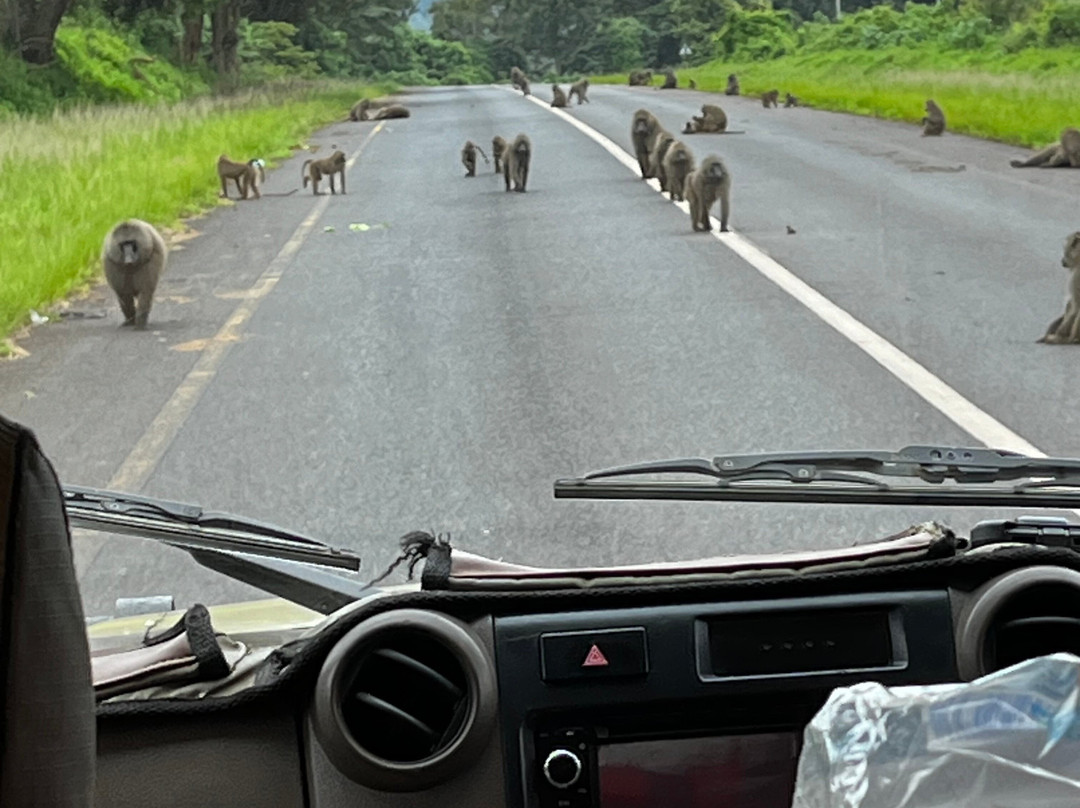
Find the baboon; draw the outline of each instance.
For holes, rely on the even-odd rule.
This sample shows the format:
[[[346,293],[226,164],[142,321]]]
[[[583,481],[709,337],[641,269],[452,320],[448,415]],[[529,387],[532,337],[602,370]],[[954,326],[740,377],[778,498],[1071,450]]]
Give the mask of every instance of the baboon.
[[[1062,344],[1080,344],[1080,231],[1071,234],[1066,241],[1063,257],[1060,264],[1070,272],[1066,288],[1066,301],[1064,313],[1052,322],[1043,337],[1038,340],[1039,343]]]
[[[680,141],[674,141],[668,148],[663,161],[663,169],[671,201],[680,201],[684,199],[684,190],[686,178],[694,169],[694,158],[690,149]]]
[[[502,159],[507,146],[505,139],[500,136],[495,136],[492,140],[493,157],[495,173],[501,173]]]
[[[736,74],[729,74],[727,81],[727,85],[725,89],[725,94],[729,96],[740,96],[740,85]]]
[[[648,161],[651,142],[660,126],[658,121],[652,113],[644,109],[638,109],[633,116],[631,134],[635,153],[643,179],[648,179],[651,175]]]
[[[800,106],[800,102],[798,98],[790,93],[786,93],[784,108],[788,108]]]
[[[629,76],[629,82],[630,86],[646,86],[652,84],[653,74],[651,70],[644,70],[642,71],[632,71]]]
[[[1009,163],[1015,168],[1034,167],[1052,168],[1057,167],[1080,167],[1080,130],[1068,126],[1062,131],[1059,141],[1038,152],[1027,160],[1013,160]]]
[[[368,119],[370,112],[387,106],[391,103],[386,99],[378,100],[374,100],[366,98],[356,103],[349,112],[349,120],[354,121],[363,121]]]
[[[936,136],[940,135],[944,132],[946,125],[945,117],[943,111],[932,99],[928,99],[925,104],[926,116],[924,116],[921,122],[923,125],[923,136]]]
[[[649,164],[650,174],[658,179],[661,192],[670,191],[664,168],[664,159],[669,149],[675,142],[675,138],[666,130],[660,129],[649,156]]]
[[[376,121],[390,119],[408,118],[412,115],[410,111],[407,107],[397,104],[393,104],[385,107],[376,111],[370,118]]]
[[[525,192],[531,158],[531,142],[527,135],[519,133],[505,151],[503,157],[503,173],[506,191]]]
[[[778,107],[779,91],[774,89],[767,92],[762,95],[762,103],[765,108]]]
[[[461,160],[467,171],[465,177],[475,177],[477,151],[483,158],[486,164],[489,162],[488,158],[481,148],[471,141],[466,141],[461,153]]]
[[[529,80],[525,77],[520,88],[524,96],[528,96],[531,95],[531,86]]]
[[[242,199],[247,199],[249,192],[253,192],[255,199],[262,197],[258,185],[260,181],[265,182],[264,162],[258,159],[254,159],[244,163],[235,162],[229,159],[226,154],[221,154],[217,162],[217,169],[222,189],[220,197],[228,199],[227,182],[231,178],[236,186],[238,194]]]
[[[560,108],[565,108],[568,104],[567,94],[556,84],[552,84],[552,96],[551,107]]]
[[[573,99],[576,94],[577,100],[578,105],[589,102],[587,95],[590,80],[586,77],[582,77],[579,81],[572,84],[568,93],[568,100]]]
[[[676,89],[678,85],[677,77],[674,71],[669,68],[664,71],[664,81],[660,89]]]
[[[731,176],[722,160],[713,154],[704,159],[698,168],[686,177],[683,194],[689,205],[694,232],[711,230],[709,210],[719,197],[721,204],[721,232],[727,232],[730,209],[730,198]]]
[[[692,116],[691,120],[686,123],[682,134],[709,133],[724,133],[727,128],[727,116],[721,107],[711,104],[705,104],[701,106],[702,116]]]
[[[164,240],[156,229],[147,222],[137,219],[129,219],[116,225],[107,235],[103,243],[102,258],[104,273],[109,284],[116,295],[124,318],[122,325],[145,329],[152,305],[154,292],[166,263],[167,249]]]
[[[689,80],[688,85],[689,89],[693,90],[697,90],[697,85],[696,81],[692,78],[690,79]]]
[[[526,80],[525,74],[516,66],[512,66],[510,73],[511,83],[516,88],[521,88],[521,86]]]
[[[342,151],[338,150],[328,157],[318,160],[306,160],[302,166],[302,179],[303,187],[306,188],[310,179],[313,189],[313,195],[319,195],[318,185],[322,178],[329,177],[331,193],[335,195],[334,175],[340,173],[342,193],[346,193],[345,173],[346,163],[346,156]]]

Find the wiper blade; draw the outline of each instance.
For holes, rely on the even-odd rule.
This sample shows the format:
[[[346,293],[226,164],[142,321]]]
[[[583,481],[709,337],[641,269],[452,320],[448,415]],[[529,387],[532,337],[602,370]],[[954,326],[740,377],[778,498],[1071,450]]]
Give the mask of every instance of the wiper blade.
[[[1050,507],[1074,507],[1080,504],[1080,459],[1034,457],[997,449],[913,445],[897,451],[838,451],[721,455],[712,459],[688,458],[629,465],[590,473],[580,478],[555,481],[556,498],[583,498],[817,502],[884,504],[889,503],[957,505],[981,504]],[[642,475],[696,475],[709,477],[711,482],[609,482],[616,478]],[[894,485],[885,481],[891,477],[918,480],[925,485]],[[1011,487],[1000,483],[1020,481]]]
[[[267,523],[223,512],[205,511],[197,505],[77,486],[63,486],[63,493],[67,512],[72,525],[155,539],[182,548],[244,553],[356,571],[360,569],[361,558],[347,550],[333,548],[313,538]]]

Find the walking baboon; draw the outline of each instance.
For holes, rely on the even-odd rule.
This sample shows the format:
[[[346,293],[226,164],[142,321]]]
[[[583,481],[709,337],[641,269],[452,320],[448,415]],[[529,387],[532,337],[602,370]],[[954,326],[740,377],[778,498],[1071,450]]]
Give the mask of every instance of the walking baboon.
[[[475,177],[477,151],[483,158],[486,163],[490,162],[481,148],[471,141],[466,141],[461,153],[461,160],[467,171],[465,177]]]
[[[331,156],[318,160],[306,160],[302,166],[302,184],[305,189],[310,179],[314,195],[319,195],[318,184],[325,177],[329,177],[331,193],[336,194],[334,179],[335,174],[340,173],[342,194],[346,193],[345,173],[346,165],[346,155],[338,149]]]
[[[583,76],[580,80],[572,84],[568,93],[568,100],[573,99],[576,94],[577,100],[578,105],[589,102],[587,95],[589,84],[589,79]]]
[[[664,159],[668,150],[676,140],[668,131],[660,129],[650,153],[649,158],[650,174],[658,179],[661,192],[667,192],[669,188],[664,168]]]
[[[552,96],[551,107],[560,108],[565,108],[568,104],[566,93],[556,84],[552,84]]]
[[[767,92],[762,95],[762,103],[765,108],[778,107],[779,91],[774,89]]]
[[[925,104],[926,116],[924,116],[921,122],[923,125],[923,136],[934,136],[941,135],[944,131],[946,126],[946,122],[944,114],[940,107],[931,99],[928,99]]]
[[[1080,344],[1080,231],[1071,234],[1066,241],[1063,257],[1060,264],[1070,272],[1066,288],[1066,300],[1064,313],[1053,321],[1042,338],[1037,342],[1056,344]]]
[[[154,292],[166,263],[167,249],[164,240],[156,229],[147,222],[137,219],[129,219],[116,225],[107,235],[103,243],[102,258],[104,273],[109,284],[116,295],[124,318],[123,326],[133,326],[138,329],[145,328],[152,305]]]
[[[708,133],[722,133],[726,131],[727,125],[727,116],[721,107],[711,104],[705,104],[701,106],[702,116],[693,116],[684,128],[683,134]]]
[[[632,71],[629,75],[629,82],[630,86],[646,86],[652,84],[653,74],[651,70],[643,70],[641,71]]]
[[[1080,130],[1068,126],[1062,131],[1059,141],[1038,152],[1027,160],[1012,160],[1010,164],[1015,168],[1030,167],[1052,168],[1057,167],[1080,167]]]
[[[677,77],[674,71],[669,68],[664,71],[664,81],[660,89],[676,89],[678,85]]]
[[[798,98],[790,93],[786,93],[784,108],[788,108],[800,106],[800,102]]]
[[[647,179],[652,176],[649,170],[649,153],[652,140],[660,126],[659,122],[652,113],[644,109],[638,109],[633,116],[631,134],[635,153],[643,179]]]
[[[505,139],[500,136],[495,136],[492,140],[493,157],[495,173],[501,173],[502,159],[507,146]]]
[[[514,87],[520,89],[522,85],[526,80],[525,74],[516,65],[511,68],[510,74],[511,82]]]
[[[410,111],[405,105],[393,104],[378,110],[371,116],[371,120],[377,121],[381,120],[408,118],[412,115]]]
[[[518,134],[504,153],[503,160],[503,172],[506,191],[525,192],[531,158],[531,140],[524,134]]]
[[[730,209],[731,176],[722,160],[713,154],[703,160],[699,167],[686,178],[684,186],[684,196],[689,205],[694,232],[711,230],[709,210],[719,197],[721,204],[721,232],[727,232]]]
[[[697,85],[696,81],[692,78],[690,79],[689,80],[688,85],[689,89],[693,90],[697,90]]]
[[[217,171],[222,186],[221,197],[228,198],[227,183],[229,179],[234,180],[239,197],[247,200],[249,192],[253,192],[255,199],[262,197],[258,187],[260,181],[265,182],[264,162],[256,158],[245,163],[234,162],[223,153],[217,160]]]
[[[528,79],[524,78],[520,88],[524,96],[528,96],[531,95],[531,85]]]
[[[680,141],[674,141],[668,148],[663,161],[663,169],[671,201],[680,201],[684,199],[684,190],[686,178],[694,170],[694,158],[690,149]]]
[[[727,85],[724,93],[729,96],[740,96],[740,85],[736,74],[729,74],[727,81]]]

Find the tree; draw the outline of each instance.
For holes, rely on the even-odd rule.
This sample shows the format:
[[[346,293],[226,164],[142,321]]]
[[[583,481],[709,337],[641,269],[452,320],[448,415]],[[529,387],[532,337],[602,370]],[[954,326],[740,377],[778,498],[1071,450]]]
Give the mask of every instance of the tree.
[[[237,74],[239,65],[238,55],[239,37],[238,29],[241,13],[240,0],[219,0],[211,12],[211,31],[212,65],[219,76],[226,78],[233,77]]]
[[[72,0],[5,0],[0,16],[0,32],[5,44],[21,56],[23,60],[31,64],[42,65],[52,62],[55,55],[55,33]]]

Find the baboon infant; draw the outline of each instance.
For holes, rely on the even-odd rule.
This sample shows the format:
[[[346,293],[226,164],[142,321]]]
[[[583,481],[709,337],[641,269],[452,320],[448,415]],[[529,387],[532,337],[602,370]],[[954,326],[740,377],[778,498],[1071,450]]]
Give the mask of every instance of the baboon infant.
[[[800,106],[800,102],[798,98],[790,93],[786,93],[784,108],[788,108]]]
[[[721,107],[711,104],[705,104],[701,107],[702,115],[693,117],[684,127],[683,134],[708,133],[722,133],[726,131],[727,125],[727,116]]]
[[[684,186],[684,196],[689,205],[694,232],[711,230],[709,210],[719,197],[721,204],[721,232],[727,232],[730,209],[730,198],[731,176],[722,160],[713,154],[703,160],[700,166],[687,177]]]
[[[1052,168],[1057,167],[1080,167],[1080,130],[1068,126],[1062,131],[1059,141],[1038,152],[1027,160],[1013,160],[1009,163],[1015,168],[1030,167]]]
[[[238,194],[242,199],[247,199],[249,192],[253,192],[255,199],[262,197],[257,184],[261,181],[265,182],[264,162],[259,159],[253,159],[245,163],[234,162],[224,154],[218,157],[217,169],[222,189],[220,196],[228,199],[227,182],[231,178],[236,186]]]
[[[463,164],[466,168],[466,177],[475,177],[477,151],[483,158],[486,164],[489,162],[487,157],[479,146],[467,140],[461,152],[461,159]]]
[[[1037,342],[1055,344],[1080,344],[1080,231],[1071,234],[1066,241],[1063,257],[1060,264],[1070,272],[1066,288],[1066,300],[1064,313],[1053,321],[1048,328],[1046,334]]]
[[[564,108],[568,105],[567,94],[556,84],[552,84],[552,96],[551,107],[560,108]]]
[[[107,235],[103,243],[102,258],[104,273],[109,284],[116,295],[124,318],[122,325],[145,329],[152,305],[154,292],[166,263],[167,249],[164,240],[156,229],[147,222],[137,219],[129,219],[116,225]]]
[[[932,99],[927,99],[925,106],[926,113],[921,122],[923,125],[923,136],[937,136],[942,134],[946,127],[946,122],[944,114],[942,110]]]
[[[663,170],[671,201],[680,201],[684,199],[684,193],[686,178],[694,169],[694,156],[688,147],[680,141],[674,141],[667,150],[663,160]]]
[[[507,148],[503,157],[503,172],[506,192],[512,190],[519,192],[525,192],[531,158],[531,140],[524,134],[519,134]]]
[[[495,173],[501,173],[502,159],[507,146],[505,139],[500,136],[494,136],[492,140],[492,148]]]
[[[330,186],[332,194],[336,194],[334,180],[335,174],[341,174],[341,185],[342,193],[346,194],[345,180],[346,156],[342,151],[338,150],[328,157],[318,160],[307,159],[302,166],[302,177],[303,187],[306,188],[310,179],[313,189],[313,195],[319,195],[318,184],[325,177],[329,177]]]
[[[774,89],[767,92],[762,95],[762,103],[765,108],[778,107],[779,91]]]
[[[657,132],[660,128],[660,124],[652,113],[644,109],[638,109],[633,116],[631,134],[635,153],[643,179],[647,179],[652,176],[649,164],[650,147]]]
[[[582,77],[579,81],[572,84],[568,93],[568,99],[573,99],[576,94],[577,100],[578,105],[589,102],[587,95],[590,80],[586,77]]]
[[[688,85],[689,89],[693,90],[697,90],[697,85],[696,81],[692,78],[690,79],[689,80]]]
[[[740,85],[736,74],[729,74],[727,81],[727,85],[725,89],[725,94],[729,96],[740,96]]]

